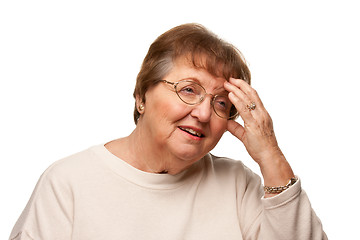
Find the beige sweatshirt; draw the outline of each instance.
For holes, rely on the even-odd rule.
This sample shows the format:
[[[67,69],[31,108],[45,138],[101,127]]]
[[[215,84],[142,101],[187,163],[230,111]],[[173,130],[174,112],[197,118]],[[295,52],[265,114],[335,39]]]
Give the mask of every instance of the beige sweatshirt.
[[[10,239],[31,239],[38,240],[67,239],[80,240],[123,239],[186,240],[215,239],[237,240],[246,239],[302,240],[313,239],[327,239],[320,222],[311,207],[308,199],[299,181],[289,189],[275,197],[264,199],[260,178],[239,161],[207,155],[187,170],[174,176],[166,174],[152,174],[138,170],[112,154],[103,145],[99,145],[56,162],[47,169],[41,177],[25,209],[13,229]]]

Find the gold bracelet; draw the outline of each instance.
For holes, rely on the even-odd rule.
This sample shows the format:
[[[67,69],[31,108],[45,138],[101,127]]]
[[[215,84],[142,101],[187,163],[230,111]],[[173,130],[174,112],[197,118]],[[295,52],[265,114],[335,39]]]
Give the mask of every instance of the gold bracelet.
[[[284,191],[289,188],[296,183],[297,179],[296,177],[292,178],[291,178],[289,182],[284,186],[278,186],[274,187],[264,186],[264,189],[265,193],[274,194],[278,194]]]

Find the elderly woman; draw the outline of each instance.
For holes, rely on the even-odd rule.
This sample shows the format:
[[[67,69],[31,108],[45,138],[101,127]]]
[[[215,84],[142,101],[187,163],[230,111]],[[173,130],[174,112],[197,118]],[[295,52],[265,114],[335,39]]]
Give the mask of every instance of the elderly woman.
[[[135,101],[134,119],[137,126],[130,135],[104,144],[95,146],[57,162],[47,169],[40,179],[30,200],[11,233],[10,239],[87,239],[195,239],[272,239],[280,240],[327,239],[320,222],[314,212],[298,178],[294,174],[278,145],[274,133],[271,119],[257,93],[250,85],[250,73],[244,59],[238,50],[198,24],[186,24],[171,29],[155,40],[145,58],[138,76],[134,93]],[[209,153],[216,145],[226,130],[232,133],[246,148],[249,154],[260,167],[264,184],[263,188],[260,178],[239,161],[213,155]],[[238,117],[243,118],[244,126],[234,121]]]

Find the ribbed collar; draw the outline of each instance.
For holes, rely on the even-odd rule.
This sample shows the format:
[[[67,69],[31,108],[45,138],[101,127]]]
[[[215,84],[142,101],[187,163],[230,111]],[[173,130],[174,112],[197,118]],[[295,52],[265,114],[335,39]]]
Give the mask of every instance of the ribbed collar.
[[[194,181],[194,178],[200,178],[203,173],[202,169],[203,169],[202,165],[204,164],[203,159],[202,159],[195,163],[189,168],[175,175],[150,173],[142,171],[134,167],[123,160],[119,158],[107,150],[103,144],[92,147],[91,149],[111,170],[121,177],[128,181],[141,187],[150,189],[167,190],[173,189],[185,184],[188,181]]]

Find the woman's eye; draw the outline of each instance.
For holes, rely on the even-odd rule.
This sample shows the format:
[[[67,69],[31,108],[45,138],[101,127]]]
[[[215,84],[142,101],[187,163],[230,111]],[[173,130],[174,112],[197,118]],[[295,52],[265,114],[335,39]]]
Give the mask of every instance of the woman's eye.
[[[217,99],[215,101],[215,107],[219,109],[226,110],[228,110],[229,106],[230,106],[229,101],[230,100],[228,100],[224,97],[217,97]]]
[[[192,88],[188,87],[186,88],[184,88],[183,91],[190,93],[194,92],[194,90]]]
[[[226,102],[222,101],[217,101],[217,105],[218,105],[223,108],[226,108],[226,104],[227,106]]]
[[[188,86],[181,88],[180,92],[184,94],[197,94],[196,88],[195,88],[191,86]]]

